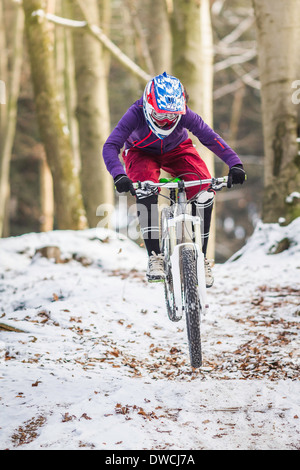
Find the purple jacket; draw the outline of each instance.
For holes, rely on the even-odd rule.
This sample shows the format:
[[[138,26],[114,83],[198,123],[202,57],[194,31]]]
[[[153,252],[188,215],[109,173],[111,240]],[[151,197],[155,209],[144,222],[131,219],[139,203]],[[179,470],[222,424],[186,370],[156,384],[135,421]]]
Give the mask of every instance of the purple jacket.
[[[127,111],[121,119],[108,138],[103,147],[103,157],[107,168],[113,178],[120,174],[124,174],[125,171],[119,159],[119,154],[125,143],[125,150],[132,147],[143,148],[146,153],[153,154],[162,154],[172,150],[188,138],[188,130],[198,138],[200,142],[219,157],[230,167],[242,163],[240,159],[224,140],[207,125],[200,116],[187,107],[186,114],[182,116],[177,126],[171,134],[162,140],[152,133],[148,126],[144,117],[143,108],[143,99],[139,98]]]

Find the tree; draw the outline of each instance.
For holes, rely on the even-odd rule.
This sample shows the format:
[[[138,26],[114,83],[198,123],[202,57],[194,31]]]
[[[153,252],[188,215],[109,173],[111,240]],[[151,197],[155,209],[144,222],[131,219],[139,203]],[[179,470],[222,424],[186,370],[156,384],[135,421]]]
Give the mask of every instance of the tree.
[[[148,71],[153,75],[162,73],[165,71],[171,74],[172,66],[172,36],[167,2],[164,0],[148,0],[141,5],[140,14],[143,19],[142,26],[147,30],[147,41],[149,53],[153,66],[152,70],[148,66]],[[142,17],[143,10],[146,17]]]
[[[24,0],[23,5],[25,16],[25,27],[27,42],[31,65],[31,73],[34,89],[35,103],[41,138],[45,147],[47,158],[52,175],[57,224],[59,229],[78,229],[86,227],[86,220],[84,211],[78,174],[75,169],[69,136],[66,132],[65,123],[62,119],[61,107],[57,95],[57,91],[53,74],[53,67],[52,54],[49,46],[51,39],[45,25],[46,21],[35,13],[43,8],[40,0]]]
[[[148,49],[151,61],[149,69],[153,75],[165,71],[179,78],[187,90],[189,97],[189,106],[196,112],[211,126],[213,122],[212,100],[213,84],[213,47],[212,30],[210,14],[210,0],[175,0],[171,2],[166,0],[144,0],[139,2],[131,0],[130,4],[133,18],[139,3],[138,16],[146,32],[147,43],[144,49]],[[199,143],[198,139],[193,139],[200,154],[206,163],[211,173],[214,174],[214,157],[210,151]],[[213,219],[209,244],[209,256],[214,257],[215,231]],[[143,28],[136,28],[138,32]]]
[[[172,69],[174,75],[180,79],[186,88],[189,96],[189,107],[199,114],[208,125],[213,126],[213,101],[212,97],[213,87],[213,44],[210,11],[210,4],[209,0],[176,0],[172,3],[174,7],[171,18],[173,46]],[[205,147],[200,145],[197,139],[195,139],[195,144],[198,149],[199,153],[207,165],[210,172],[214,176],[214,155]],[[208,252],[210,257],[214,257],[215,243],[215,235],[214,220],[212,221],[211,234],[209,240]]]
[[[19,5],[15,5],[14,22],[12,65],[8,71],[8,61],[5,52],[7,45],[4,24],[3,5],[1,2],[0,9],[0,42],[1,56],[0,69],[1,77],[6,83],[7,97],[4,104],[0,104],[1,109],[0,120],[0,236],[8,235],[8,227],[5,227],[6,211],[10,193],[9,175],[11,155],[15,132],[17,112],[17,101],[19,93],[21,68],[22,64],[22,52],[24,24],[24,15],[22,10]]]
[[[293,84],[300,76],[300,58],[299,54],[300,32],[300,0],[287,0],[283,2],[276,2],[276,8],[273,0],[253,0],[256,22],[262,105],[264,140],[265,164],[263,214],[263,221],[268,222],[277,222],[279,218],[284,218],[287,224],[300,215],[300,198],[288,197],[293,193],[300,190],[300,157],[298,153],[297,134],[297,117],[299,105],[292,100]]]
[[[102,148],[109,134],[110,126],[107,84],[107,69],[104,54],[103,46],[83,30],[74,30],[73,36],[74,40],[75,68],[77,92],[77,101],[76,114],[79,125],[80,146],[81,154],[81,181],[83,198],[90,227],[95,227],[99,221],[99,217],[96,213],[97,207],[101,204],[113,205],[114,199],[113,182],[106,168],[101,154]],[[97,0],[90,0],[84,4],[80,3],[87,19],[97,25],[100,23],[99,10]],[[73,18],[81,18],[81,9],[73,1]]]

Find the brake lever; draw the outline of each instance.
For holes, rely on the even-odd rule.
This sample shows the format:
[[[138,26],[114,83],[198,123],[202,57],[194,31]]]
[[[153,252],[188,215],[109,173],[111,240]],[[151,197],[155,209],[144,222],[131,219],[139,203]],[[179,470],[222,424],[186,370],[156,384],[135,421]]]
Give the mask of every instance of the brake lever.
[[[222,183],[212,185],[212,189],[215,191],[220,191],[224,188],[222,187],[227,187],[227,183],[222,182]]]

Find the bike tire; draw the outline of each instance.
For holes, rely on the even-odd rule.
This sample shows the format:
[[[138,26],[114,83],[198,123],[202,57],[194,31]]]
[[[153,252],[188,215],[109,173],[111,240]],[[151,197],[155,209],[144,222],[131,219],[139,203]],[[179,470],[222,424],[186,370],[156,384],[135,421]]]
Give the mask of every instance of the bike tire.
[[[174,287],[173,283],[173,279],[170,260],[170,243],[169,236],[167,228],[167,221],[173,216],[173,212],[171,207],[167,207],[162,209],[161,213],[160,234],[161,247],[161,251],[164,256],[164,268],[166,276],[164,284],[164,293],[167,312],[169,319],[173,322],[177,322],[182,319],[182,314],[178,315],[175,299]]]
[[[198,292],[197,267],[197,256],[195,250],[183,246],[181,254],[182,266],[182,275],[183,293],[182,291],[186,320],[187,332],[189,347],[190,361],[192,368],[197,368],[201,367],[202,363],[201,333],[200,329],[201,313],[201,305]]]

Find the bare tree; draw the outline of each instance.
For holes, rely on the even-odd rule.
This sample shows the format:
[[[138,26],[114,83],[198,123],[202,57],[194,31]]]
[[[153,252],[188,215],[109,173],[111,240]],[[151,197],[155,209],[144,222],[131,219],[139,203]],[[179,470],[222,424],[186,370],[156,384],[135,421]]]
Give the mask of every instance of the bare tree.
[[[7,96],[5,100],[5,104],[0,104],[1,109],[0,120],[0,236],[8,234],[8,228],[5,223],[7,221],[6,210],[10,194],[9,172],[10,168],[11,154],[15,133],[17,113],[17,102],[19,94],[22,59],[23,32],[24,30],[24,15],[22,10],[19,5],[15,5],[13,42],[12,51],[12,63],[9,71],[8,68],[8,61],[5,53],[7,45],[4,23],[3,10],[3,5],[1,1],[0,10],[0,38],[1,56],[0,67],[1,77],[5,79]]]
[[[76,115],[78,119],[79,127],[81,158],[81,180],[84,202],[90,227],[95,227],[99,221],[99,217],[96,213],[97,207],[101,204],[113,205],[114,195],[112,180],[106,169],[101,153],[102,148],[109,133],[110,126],[107,84],[107,69],[104,54],[103,46],[96,41],[91,36],[80,30],[74,30],[74,45],[77,98]],[[100,20],[97,0],[91,0],[86,3],[79,2],[82,10],[73,2],[73,18],[81,19],[81,11],[84,10],[86,18],[98,25]]]
[[[300,41],[300,0],[287,0],[283,2],[276,2],[276,9],[272,0],[253,0],[256,21],[262,104],[264,138],[265,160],[263,219],[267,222],[277,222],[279,218],[285,218],[287,223],[300,215],[300,199],[291,197],[300,188],[300,160],[298,152],[297,135],[297,116],[299,104],[293,102],[292,95],[293,91],[292,86],[300,75],[299,45]]]
[[[202,117],[207,124],[213,126],[213,44],[210,11],[210,4],[209,0],[194,0],[187,2],[184,0],[177,0],[173,2],[173,11],[171,11],[171,16],[173,47],[173,57],[172,61],[173,67],[173,74],[179,78],[187,89],[189,97],[189,106]],[[214,156],[207,148],[203,146],[195,138],[195,144],[201,156],[206,163],[211,174],[214,174]],[[210,257],[214,257],[215,243],[215,234],[214,221],[213,219],[209,243],[208,252]]]
[[[48,46],[51,41],[46,26],[46,21],[35,13],[43,8],[40,0],[24,0],[23,5],[25,16],[25,28],[31,67],[31,73],[34,89],[35,103],[41,138],[45,147],[47,158],[53,179],[55,210],[58,229],[79,229],[86,226],[86,221],[80,187],[79,177],[75,169],[73,159],[69,136],[66,132],[65,124],[61,116],[61,109],[57,94],[53,72],[53,56]]]
[[[56,15],[47,14],[44,10],[37,10],[35,13],[38,17],[47,19],[49,21],[66,28],[76,29],[80,29],[91,36],[97,41],[102,44],[105,49],[127,70],[139,79],[142,83],[146,83],[151,78],[150,74],[146,72],[132,60],[113,42],[112,42],[104,32],[102,28],[97,25],[92,21],[88,21],[85,14],[84,4],[80,3],[80,9],[85,19],[81,21],[73,20],[66,18],[62,18]]]
[[[143,48],[147,53],[148,59],[146,63],[148,72],[153,76],[160,73],[166,72],[171,73],[172,67],[172,36],[169,18],[169,14],[168,5],[166,0],[142,0],[133,2],[132,0],[129,3],[133,4],[137,13],[136,15],[132,14],[133,19],[135,24],[136,34],[142,35],[144,31],[145,44],[144,44]],[[131,6],[131,13],[133,9]]]

